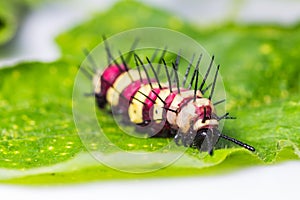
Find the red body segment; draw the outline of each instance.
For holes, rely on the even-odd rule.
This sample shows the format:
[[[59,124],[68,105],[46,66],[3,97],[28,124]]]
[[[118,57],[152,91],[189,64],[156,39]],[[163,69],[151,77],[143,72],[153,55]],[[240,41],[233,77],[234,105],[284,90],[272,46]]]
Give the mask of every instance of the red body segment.
[[[121,74],[125,72],[125,68],[124,65],[118,65],[120,66],[115,65],[111,65],[107,67],[102,74],[100,79],[101,83],[101,87],[100,94],[102,96],[106,96],[107,92],[108,89],[113,85],[115,81]]]
[[[128,115],[128,108],[130,103],[132,99],[132,96],[134,96],[138,90],[139,90],[143,83],[147,82],[145,81],[144,80],[141,84],[141,81],[134,81],[123,90],[125,91],[121,91],[121,96],[117,107],[118,113],[124,113]]]
[[[168,108],[169,108],[174,99],[177,94],[177,92],[173,92],[169,94],[165,101],[166,102],[165,107]]]
[[[204,117],[204,112],[205,114],[206,112],[205,118],[210,119],[209,118],[211,117],[212,113],[212,107],[210,106],[200,106],[202,107],[197,107],[196,112],[201,119],[203,119]],[[205,108],[205,112],[204,111]]]

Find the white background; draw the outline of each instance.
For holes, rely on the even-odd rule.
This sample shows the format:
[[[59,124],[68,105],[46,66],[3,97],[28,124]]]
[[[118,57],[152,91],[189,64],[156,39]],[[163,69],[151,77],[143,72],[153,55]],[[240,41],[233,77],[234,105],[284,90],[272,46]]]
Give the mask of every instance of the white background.
[[[297,199],[300,175],[300,162],[295,161],[269,166],[254,167],[233,172],[229,174],[205,177],[161,179],[148,180],[112,181],[65,186],[37,187],[4,185],[0,185],[0,199],[7,199],[81,199],[205,199]],[[0,66],[11,65],[24,60],[34,60],[51,61],[57,59],[60,55],[59,50],[53,40],[56,35],[90,18],[92,12],[108,9],[116,0],[87,0],[83,1],[77,0],[70,0],[61,2],[54,2],[36,7],[26,18],[18,36],[8,47],[5,55],[0,55]],[[294,0],[246,0],[242,1],[232,0],[216,0],[212,1],[204,0],[191,0],[187,1],[181,0],[145,0],[150,4],[165,8],[201,25],[206,25],[213,22],[221,22],[228,13],[233,13],[232,17],[239,23],[266,22],[273,22],[285,25],[293,24],[300,20],[300,1]],[[239,6],[233,2],[244,2]],[[238,12],[231,12],[237,8]]]

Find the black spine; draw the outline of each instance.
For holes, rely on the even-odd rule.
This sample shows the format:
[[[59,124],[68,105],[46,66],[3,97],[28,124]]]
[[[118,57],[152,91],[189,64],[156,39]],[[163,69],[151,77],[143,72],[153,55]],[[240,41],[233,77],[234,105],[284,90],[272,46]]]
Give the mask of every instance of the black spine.
[[[88,54],[90,53],[87,49],[83,49],[83,51],[85,55],[90,63],[92,65],[90,69],[94,72],[92,73],[96,73],[97,70],[96,69],[97,64],[96,63],[92,56]]]
[[[211,83],[204,89],[203,89],[201,93],[204,95],[206,92],[207,90],[208,92],[208,90],[212,85],[212,83]]]
[[[154,104],[155,104],[155,101],[152,99],[147,95],[140,91],[137,91],[144,96]]]
[[[126,63],[130,63],[129,62],[134,52],[134,50],[138,44],[139,40],[140,39],[136,38],[133,43],[131,47],[130,46],[130,51],[126,58],[125,59]]]
[[[250,151],[254,152],[255,150],[255,148],[249,145],[238,140],[234,138],[232,138],[226,135],[220,134],[219,135],[220,137],[227,140],[232,142]]]
[[[194,80],[196,75],[196,69],[195,69],[192,76],[190,83],[188,87],[188,89],[191,89],[193,85]]]
[[[146,104],[140,100],[133,96],[131,96],[130,104],[131,102],[132,104],[132,99],[135,99],[136,100],[145,106]]]
[[[204,78],[203,79],[203,80],[199,88],[199,89],[203,94],[203,90],[202,90],[204,86],[206,81],[209,74],[214,61],[214,57],[213,55],[208,69],[206,73]]]
[[[162,87],[159,80],[158,76],[155,70],[154,69],[154,68],[151,62],[148,57],[146,57],[147,61],[148,62],[153,73],[158,84],[160,89],[162,89]]]
[[[215,86],[217,79],[218,73],[220,66],[221,65],[218,65],[215,75],[212,87],[210,95],[208,99],[211,100],[214,92]]]
[[[180,94],[180,88],[179,79],[176,67],[177,66],[173,63],[172,62],[173,70],[175,73],[175,80],[177,87],[178,94]]]
[[[124,71],[116,60],[116,58],[115,60],[111,53],[111,51],[108,44],[106,40],[106,38],[107,37],[103,36],[104,46],[105,44],[105,49],[107,53],[108,57],[108,65],[112,64],[111,63],[111,59],[113,61],[115,65],[119,68],[120,71]]]
[[[93,78],[93,74],[83,67],[79,67],[79,68],[84,75],[90,80],[94,79]]]
[[[165,47],[160,57],[158,62],[157,73],[159,76],[161,68],[162,59],[164,59],[164,57],[167,51],[167,47]]]
[[[182,84],[182,87],[184,87],[187,80],[187,78],[189,74],[191,68],[195,55],[194,53],[190,61],[186,71],[184,77]]]
[[[139,60],[139,64],[140,63],[142,67],[145,72],[148,82],[148,84],[149,84],[151,88],[153,88],[150,77],[146,68],[144,65],[144,64],[137,54],[134,54],[135,60],[136,58],[138,62]]]
[[[158,97],[160,101],[165,105],[167,103],[158,95],[160,94],[157,94],[153,89],[152,91],[157,97],[157,99]]]
[[[130,72],[129,73],[129,68],[120,50],[119,53],[121,60],[126,72],[127,72],[130,79],[132,82],[134,80]]]
[[[164,65],[166,73],[168,80],[170,93],[172,93],[172,85],[169,73],[166,63],[164,59],[162,59],[162,61]]]
[[[196,67],[195,71],[196,69],[196,80],[194,90],[194,97],[193,101],[195,102],[196,101],[198,84],[199,70],[199,68],[200,62],[202,58],[202,54],[200,54]]]
[[[225,99],[221,99],[223,100],[218,101],[212,104],[215,106],[219,104],[223,103],[227,100]]]

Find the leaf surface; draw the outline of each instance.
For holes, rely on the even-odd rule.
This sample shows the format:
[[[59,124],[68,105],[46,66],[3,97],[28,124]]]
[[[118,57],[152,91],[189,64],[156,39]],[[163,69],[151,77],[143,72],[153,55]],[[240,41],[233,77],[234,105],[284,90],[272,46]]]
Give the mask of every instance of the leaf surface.
[[[117,4],[107,12],[97,15],[91,20],[61,35],[56,39],[62,50],[62,59],[52,63],[24,63],[14,67],[0,70],[0,114],[1,118],[0,147],[0,181],[10,183],[34,184],[65,183],[71,183],[87,181],[130,178],[145,178],[179,176],[208,175],[223,173],[245,167],[260,165],[266,165],[287,160],[299,159],[300,153],[300,114],[300,78],[298,49],[300,38],[300,26],[286,28],[268,25],[258,26],[247,26],[228,24],[203,28],[197,27],[165,11],[149,7],[133,1],[125,1]],[[81,142],[76,130],[72,114],[72,89],[78,66],[84,58],[82,48],[91,49],[101,41],[101,35],[109,36],[131,28],[150,26],[170,28],[186,34],[196,40],[205,47],[208,51],[216,56],[216,62],[221,64],[221,74],[223,78],[227,95],[226,106],[233,116],[237,116],[237,120],[227,121],[223,133],[253,145],[258,150],[253,154],[225,141],[220,141],[213,157],[200,154],[195,150],[190,149],[175,164],[155,172],[144,174],[130,174],[117,171],[96,162],[89,156]],[[103,110],[99,120],[106,120],[106,127],[101,127],[110,133],[110,139],[123,149],[134,150],[155,151],[154,147],[163,146],[168,140],[161,138],[153,138],[140,140],[133,145],[134,140],[127,135],[121,134],[108,112]]]

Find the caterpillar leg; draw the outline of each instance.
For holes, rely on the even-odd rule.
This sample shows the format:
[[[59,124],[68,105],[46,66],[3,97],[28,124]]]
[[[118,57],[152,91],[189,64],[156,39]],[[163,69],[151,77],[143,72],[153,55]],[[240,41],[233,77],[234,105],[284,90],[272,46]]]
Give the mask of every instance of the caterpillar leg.
[[[106,98],[107,97],[100,94],[96,93],[95,94],[95,99],[97,104],[99,108],[104,108],[107,102]]]
[[[178,131],[174,138],[175,143],[180,146],[181,145],[185,146],[183,147],[187,147],[191,146],[194,140],[195,136],[195,134],[189,134],[183,133],[180,131]]]

